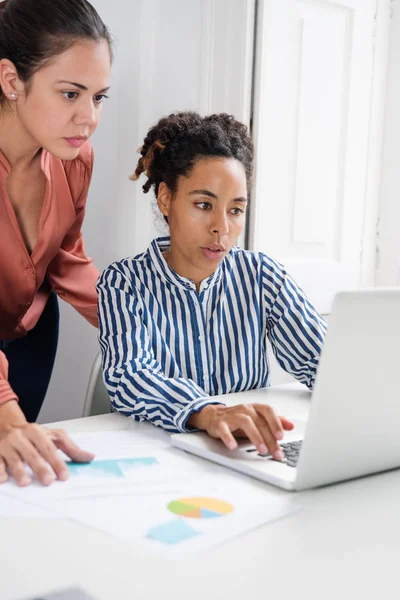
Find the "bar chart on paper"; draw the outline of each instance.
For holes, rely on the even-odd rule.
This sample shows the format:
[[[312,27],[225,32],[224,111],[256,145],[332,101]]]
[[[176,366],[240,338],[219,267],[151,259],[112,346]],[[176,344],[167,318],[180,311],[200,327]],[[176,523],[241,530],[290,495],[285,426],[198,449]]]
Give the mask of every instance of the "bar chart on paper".
[[[99,478],[121,479],[127,477],[141,468],[146,467],[150,467],[158,464],[156,457],[141,457],[139,458],[128,458],[116,459],[100,460],[89,463],[68,463],[68,467],[71,477],[81,476]]]

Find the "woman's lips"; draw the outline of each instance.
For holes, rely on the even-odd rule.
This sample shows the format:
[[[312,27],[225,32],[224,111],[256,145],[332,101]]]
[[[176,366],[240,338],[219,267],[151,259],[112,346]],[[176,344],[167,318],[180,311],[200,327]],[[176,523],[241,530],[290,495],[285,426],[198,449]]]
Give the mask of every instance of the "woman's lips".
[[[211,247],[202,247],[201,249],[204,255],[208,260],[215,261],[219,261],[224,256],[225,250],[226,249],[220,248],[215,248]]]
[[[78,148],[82,146],[87,140],[89,138],[85,137],[76,137],[74,138],[64,138],[68,144],[76,148]]]

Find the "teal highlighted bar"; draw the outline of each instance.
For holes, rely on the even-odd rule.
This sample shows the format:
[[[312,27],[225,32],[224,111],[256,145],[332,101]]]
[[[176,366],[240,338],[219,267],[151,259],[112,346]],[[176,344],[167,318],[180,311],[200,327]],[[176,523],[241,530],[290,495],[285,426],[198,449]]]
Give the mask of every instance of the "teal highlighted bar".
[[[185,522],[185,520],[177,519],[150,529],[147,533],[147,538],[158,541],[164,544],[171,545],[177,544],[188,540],[201,534],[196,530]]]
[[[158,464],[157,459],[153,457],[143,457],[139,458],[114,459],[94,461],[90,463],[84,463],[84,464],[72,462],[67,463],[71,476],[89,476],[96,477],[123,478],[127,476],[131,471],[135,470],[139,467],[148,467]]]

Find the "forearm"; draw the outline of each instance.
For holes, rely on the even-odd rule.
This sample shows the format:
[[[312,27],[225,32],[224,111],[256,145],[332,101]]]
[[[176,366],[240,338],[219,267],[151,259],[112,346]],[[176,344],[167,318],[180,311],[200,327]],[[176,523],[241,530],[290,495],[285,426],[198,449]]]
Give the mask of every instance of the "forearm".
[[[60,298],[71,305],[92,325],[98,327],[97,298],[96,283],[100,273],[92,263],[92,259],[87,258],[84,254],[82,248],[82,255],[76,255],[61,249],[55,258],[49,266],[47,273],[47,278],[52,288]]]
[[[4,353],[0,351],[0,406],[3,404],[12,400],[17,400],[17,397],[10,385],[8,379],[8,362],[6,357]]]
[[[129,368],[112,370],[105,368],[104,373],[104,380],[114,408],[126,416],[132,416],[138,421],[148,420],[157,426],[161,427],[170,432],[178,432],[187,431],[187,420],[205,406],[213,403],[212,399],[206,395],[202,389],[191,380],[180,378],[168,378],[159,370],[142,369],[133,371]]]
[[[0,430],[5,429],[10,426],[18,425],[22,425],[27,422],[25,417],[16,399],[12,399],[0,405]]]

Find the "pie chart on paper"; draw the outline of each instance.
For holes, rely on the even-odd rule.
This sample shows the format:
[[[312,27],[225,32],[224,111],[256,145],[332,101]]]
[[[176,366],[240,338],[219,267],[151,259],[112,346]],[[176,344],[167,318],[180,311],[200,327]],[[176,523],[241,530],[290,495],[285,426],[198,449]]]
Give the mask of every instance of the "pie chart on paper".
[[[167,506],[168,510],[173,513],[182,517],[195,518],[200,519],[222,517],[230,513],[234,510],[234,506],[227,502],[209,497],[187,497],[170,502]]]

